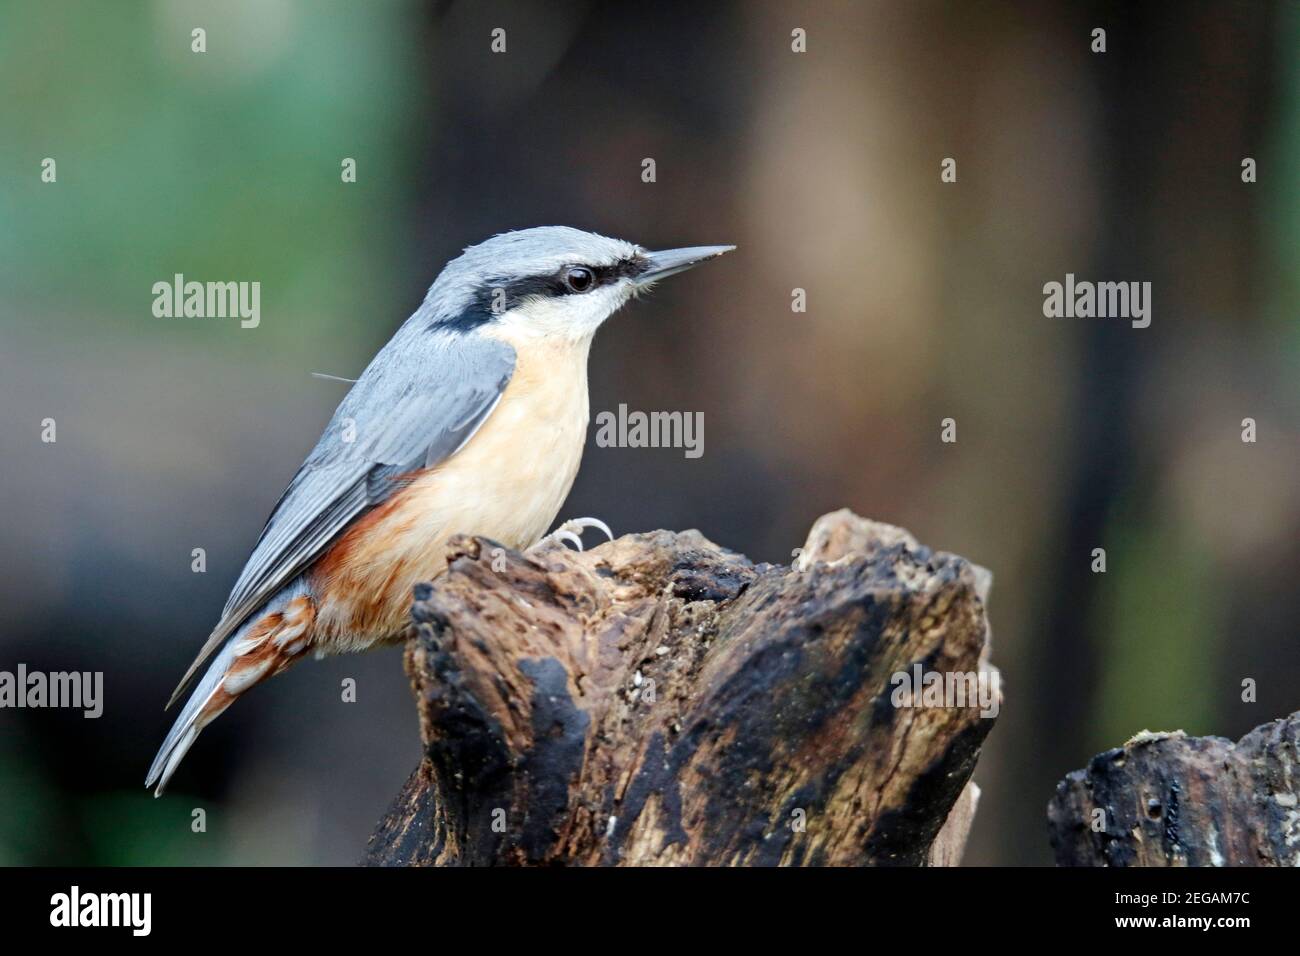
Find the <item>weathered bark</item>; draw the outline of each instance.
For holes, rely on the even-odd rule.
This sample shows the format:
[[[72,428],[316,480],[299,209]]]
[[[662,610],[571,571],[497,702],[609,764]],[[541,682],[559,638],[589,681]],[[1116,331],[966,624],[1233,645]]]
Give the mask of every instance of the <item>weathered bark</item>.
[[[993,719],[973,706],[894,706],[892,676],[902,671],[982,673],[998,706],[996,671],[988,664],[987,573],[956,556],[923,548],[907,532],[841,511],[818,520],[793,567],[754,564],[693,532],[632,534],[580,554],[557,546],[527,557],[476,537],[453,540],[447,574],[418,590],[406,662],[417,700],[426,755],[372,838],[365,862],[373,864],[830,865],[957,863],[969,828],[976,790],[964,790]]]
[[[1220,737],[1189,738],[1182,732],[1155,734],[1143,731],[1120,747],[1095,756],[1086,769],[1073,772],[1060,783],[1047,809],[1051,838],[1058,865],[1123,866],[1294,866],[1300,863],[1300,765],[1297,761],[1300,716],[1299,712],[1256,728],[1236,743]]]

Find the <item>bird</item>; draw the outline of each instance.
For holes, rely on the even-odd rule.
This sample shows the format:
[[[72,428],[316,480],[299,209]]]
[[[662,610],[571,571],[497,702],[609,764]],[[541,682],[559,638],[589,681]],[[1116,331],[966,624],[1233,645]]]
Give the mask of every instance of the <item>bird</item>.
[[[593,527],[613,538],[607,524],[594,518],[573,519],[547,535],[577,476],[589,421],[588,354],[595,332],[614,312],[661,280],[735,249],[727,244],[651,251],[636,244],[565,226],[543,226],[501,233],[468,248],[445,265],[420,305],[375,356],[338,406],[320,438],[276,503],[209,637],[166,704],[170,708],[207,664],[157,753],[145,781],[160,796],[201,731],[249,689],[283,672],[305,656],[322,657],[399,643],[405,638],[414,586],[445,571],[446,541],[457,533],[480,535],[515,549],[530,549],[554,541],[581,544],[580,532]]]

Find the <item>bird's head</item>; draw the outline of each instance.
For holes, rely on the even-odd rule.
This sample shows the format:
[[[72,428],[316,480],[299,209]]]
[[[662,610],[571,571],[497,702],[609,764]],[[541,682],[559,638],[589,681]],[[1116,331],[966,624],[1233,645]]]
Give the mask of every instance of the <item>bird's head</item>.
[[[729,251],[735,246],[705,246],[653,252],[631,243],[567,227],[549,226],[504,233],[464,250],[462,255],[448,263],[431,288],[425,302],[435,326],[451,331],[487,331],[515,341],[539,338],[589,339],[606,319],[631,298],[662,279]]]

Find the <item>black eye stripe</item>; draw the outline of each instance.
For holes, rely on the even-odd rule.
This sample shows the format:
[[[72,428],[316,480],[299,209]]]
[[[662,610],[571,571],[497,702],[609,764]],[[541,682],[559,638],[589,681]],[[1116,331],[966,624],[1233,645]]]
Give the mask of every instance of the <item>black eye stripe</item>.
[[[611,265],[593,267],[587,266],[595,275],[598,283],[603,284],[614,281],[620,278],[634,278],[642,274],[650,267],[644,257],[638,255]]]
[[[606,285],[623,278],[634,278],[647,270],[650,266],[643,256],[638,255],[613,264],[594,266],[576,262],[567,264],[553,273],[490,283],[479,293],[479,308],[489,315],[499,314],[514,308],[530,296],[550,297],[582,294],[571,289],[566,281],[568,271],[579,266],[591,272],[595,282],[582,291],[588,293],[597,286]]]
[[[593,273],[595,282],[584,291],[588,293],[597,286],[609,284],[623,278],[636,278],[650,267],[644,256],[637,255],[610,265],[593,266],[571,262],[553,273],[510,280],[502,279],[488,282],[477,290],[461,311],[454,315],[441,317],[430,324],[429,329],[466,333],[490,323],[500,314],[516,307],[527,298],[534,296],[548,297],[584,294],[571,291],[565,280],[566,272],[578,265]]]

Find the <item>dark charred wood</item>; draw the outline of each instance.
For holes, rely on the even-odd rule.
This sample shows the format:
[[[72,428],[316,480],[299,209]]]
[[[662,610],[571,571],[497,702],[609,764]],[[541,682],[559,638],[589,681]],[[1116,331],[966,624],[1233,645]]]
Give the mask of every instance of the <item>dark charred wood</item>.
[[[371,838],[365,862],[377,865],[833,865],[957,863],[978,796],[969,779],[993,719],[974,700],[963,706],[896,706],[894,674],[927,672],[980,674],[996,690],[996,672],[988,663],[987,574],[959,557],[925,548],[902,530],[839,512],[819,519],[793,567],[754,564],[693,532],[633,534],[581,553],[554,546],[526,556],[477,537],[453,540],[447,574],[418,589],[405,663],[416,697],[426,755]]]
[[[1166,734],[1140,733],[1120,747],[1095,756],[1084,770],[1073,772],[1060,783],[1048,807],[1049,830],[1057,864],[1071,866],[1292,866],[1300,864],[1300,809],[1296,808],[1300,776],[1297,759],[1300,719],[1299,713],[1258,727],[1236,743],[1220,737],[1191,738],[1180,731]]]

